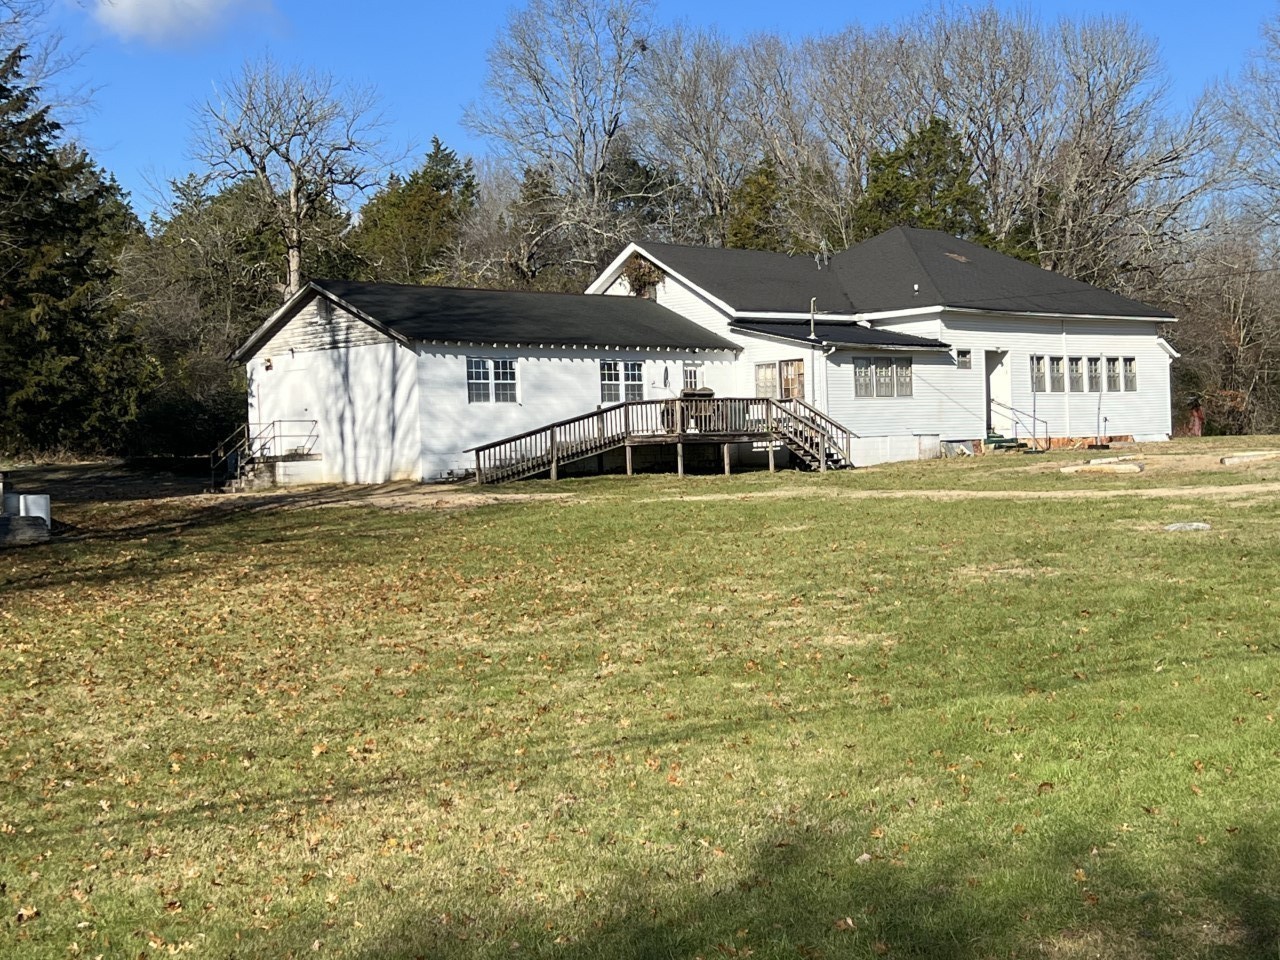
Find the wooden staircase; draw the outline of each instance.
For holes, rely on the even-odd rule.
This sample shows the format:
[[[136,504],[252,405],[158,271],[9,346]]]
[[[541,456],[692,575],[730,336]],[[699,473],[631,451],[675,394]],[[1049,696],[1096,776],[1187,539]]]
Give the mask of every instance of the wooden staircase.
[[[562,465],[624,447],[629,474],[633,447],[647,445],[676,445],[678,469],[682,474],[684,444],[764,443],[768,445],[771,463],[775,446],[786,446],[807,468],[821,471],[853,467],[852,442],[858,436],[813,406],[800,399],[737,398],[700,398],[624,402],[470,449],[476,454],[476,476],[479,483],[496,483],[548,474],[556,480]]]
[[[245,424],[239,427],[210,453],[211,492],[241,492],[251,486],[263,468],[277,463],[321,460],[321,455],[315,451],[319,438],[316,420],[277,420],[262,424]]]

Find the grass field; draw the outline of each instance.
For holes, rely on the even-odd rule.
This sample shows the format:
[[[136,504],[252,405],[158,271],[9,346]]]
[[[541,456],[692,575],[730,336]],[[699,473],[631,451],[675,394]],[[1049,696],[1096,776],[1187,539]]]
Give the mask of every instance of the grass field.
[[[474,509],[366,509],[334,495],[146,501],[130,495],[55,504],[65,537],[48,545],[0,553],[0,892],[0,955],[22,957],[249,957],[452,958],[1243,957],[1280,957],[1280,497],[1280,465],[1213,469],[1220,447],[1209,442],[1166,448],[1180,455],[1136,477],[1063,477],[1055,467],[1080,455],[999,456],[830,475],[610,478],[508,486]],[[1209,521],[1209,533],[1165,533],[1167,522]],[[1275,437],[1229,448],[1280,447]]]

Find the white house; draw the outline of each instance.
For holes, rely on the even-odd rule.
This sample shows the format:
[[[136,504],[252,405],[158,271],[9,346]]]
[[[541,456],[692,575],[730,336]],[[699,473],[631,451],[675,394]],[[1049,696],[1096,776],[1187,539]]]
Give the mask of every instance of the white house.
[[[864,439],[862,462],[893,458],[894,448],[912,449],[912,436],[935,435],[942,441],[979,441],[991,434],[1055,440],[1104,436],[1149,440],[1168,439],[1171,432],[1170,364],[1176,353],[1159,335],[1160,326],[1174,321],[1168,313],[936,231],[898,227],[821,262],[810,257],[646,243],[630,244],[588,289],[589,294],[629,294],[624,267],[635,256],[653,263],[665,278],[653,290],[657,302],[735,343],[742,352],[715,388],[728,396],[795,390]]]
[[[367,482],[459,476],[475,468],[470,448],[613,403],[679,395],[686,370],[732,365],[737,351],[731,342],[649,300],[320,280],[310,283],[263,324],[231,357],[248,367],[250,453],[272,459],[277,483]],[[311,456],[289,458],[294,449]]]
[[[735,452],[785,445],[812,464],[862,464],[934,454],[942,444],[981,444],[994,434],[1044,442],[1098,436],[1167,439],[1171,430],[1169,365],[1175,353],[1158,335],[1170,314],[935,231],[897,228],[827,259],[654,243],[629,244],[583,295],[539,294],[331,281],[313,281],[281,308],[232,356],[248,369],[251,453],[275,455],[278,482],[429,480],[471,471],[478,463],[474,447],[512,476],[554,469],[556,463],[618,447],[651,443],[714,441]],[[760,398],[737,406],[665,408],[692,387],[720,398]],[[644,289],[632,290],[628,277],[644,277]]]

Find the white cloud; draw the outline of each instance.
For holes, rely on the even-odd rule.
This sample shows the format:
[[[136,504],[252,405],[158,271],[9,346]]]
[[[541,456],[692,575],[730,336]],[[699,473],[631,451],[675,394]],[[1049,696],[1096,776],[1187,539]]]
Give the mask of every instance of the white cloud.
[[[139,38],[155,44],[198,39],[209,31],[217,28],[236,13],[250,7],[263,7],[261,0],[97,0],[93,8],[94,16],[110,30],[127,39]]]

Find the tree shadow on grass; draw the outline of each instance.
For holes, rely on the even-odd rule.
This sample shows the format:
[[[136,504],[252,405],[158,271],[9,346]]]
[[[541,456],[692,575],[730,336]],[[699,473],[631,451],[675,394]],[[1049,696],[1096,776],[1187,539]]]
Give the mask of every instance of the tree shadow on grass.
[[[532,891],[510,899],[516,908],[495,917],[451,891],[414,906],[395,903],[365,923],[378,928],[375,935],[347,945],[325,925],[286,925],[263,941],[246,943],[245,956],[282,956],[313,935],[344,956],[368,960],[472,960],[512,956],[582,960],[670,960],[674,958],[790,958],[885,957],[972,960],[1001,957],[1274,958],[1280,948],[1280,874],[1276,843],[1262,826],[1233,837],[1198,877],[1171,889],[1161,865],[1147,866],[1123,851],[1096,852],[1090,828],[1082,825],[1024,845],[1017,852],[958,849],[926,860],[902,848],[869,856],[861,839],[823,837],[809,831],[776,834],[760,840],[741,860],[732,880],[713,887],[694,874],[680,879],[654,866],[612,879],[560,911],[537,905]]]

